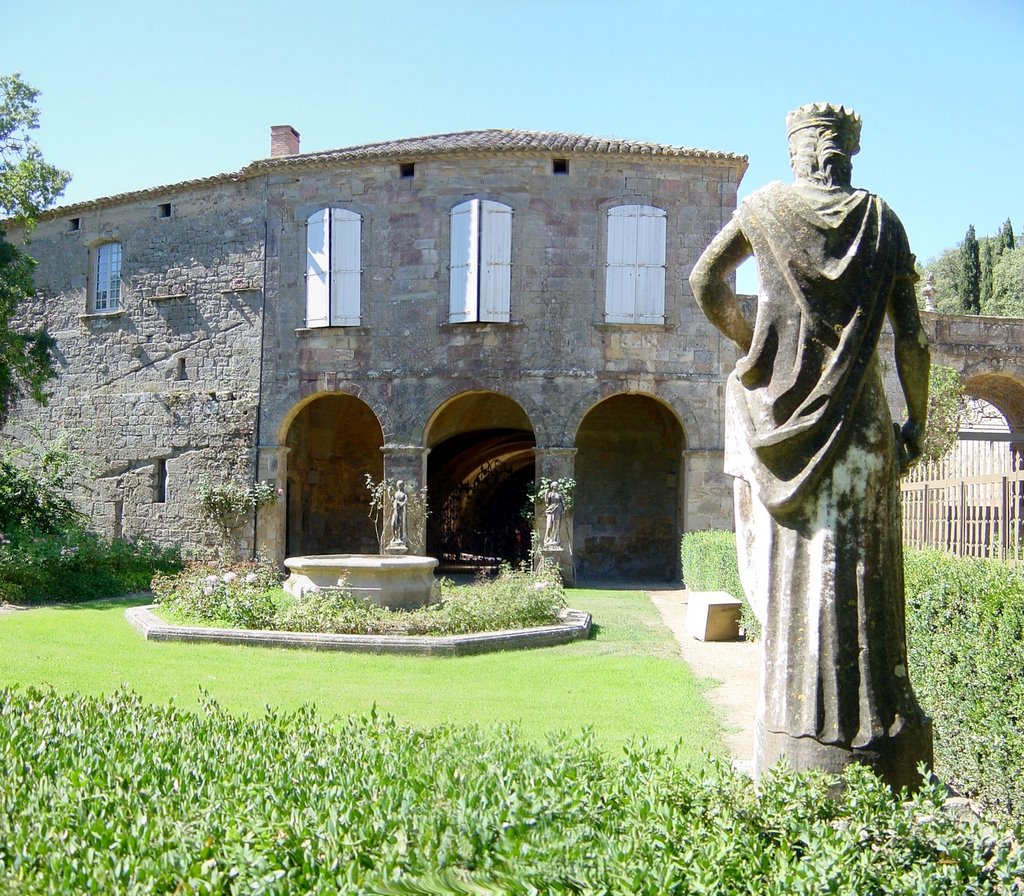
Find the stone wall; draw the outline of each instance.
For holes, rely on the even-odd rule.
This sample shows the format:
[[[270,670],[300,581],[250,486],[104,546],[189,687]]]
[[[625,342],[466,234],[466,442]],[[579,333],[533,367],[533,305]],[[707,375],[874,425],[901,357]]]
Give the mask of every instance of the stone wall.
[[[657,422],[604,415],[631,435],[602,445],[599,464],[585,458],[580,473],[598,479],[581,485],[580,548],[595,573],[618,570],[657,578],[677,575],[678,539],[684,529],[731,526],[731,488],[721,471],[721,387],[736,355],[697,308],[686,279],[696,258],[734,209],[740,166],[734,161],[590,152],[568,156],[568,173],[554,173],[550,154],[496,152],[418,157],[413,177],[402,176],[398,160],[309,161],[296,157],[257,175],[218,178],[57,210],[47,215],[33,236],[39,294],[25,318],[44,321],[58,340],[61,373],[49,409],[26,409],[20,424],[36,419],[50,431],[68,427],[96,467],[95,487],[79,500],[102,530],[209,546],[214,536],[196,514],[195,491],[202,479],[251,478],[272,479],[285,499],[260,513],[257,541],[273,557],[308,541],[294,529],[307,525],[295,493],[315,512],[320,530],[340,532],[335,550],[361,550],[366,532],[336,500],[355,500],[354,480],[344,485],[309,450],[309,426],[343,427],[345,414],[303,411],[324,396],[344,394],[360,404],[351,419],[377,433],[318,434],[318,444],[337,462],[379,470],[378,441],[383,436],[384,474],[421,487],[429,477],[431,448],[455,435],[498,431],[486,408],[509,398],[522,412],[514,426],[533,433],[536,477],[574,475],[581,425],[601,402],[615,396],[640,395],[657,407]],[[512,207],[511,320],[507,323],[448,323],[450,210],[468,198],[491,199]],[[610,324],[604,318],[607,210],[621,204],[651,204],[667,211],[665,324]],[[362,214],[361,320],[359,326],[310,329],[305,326],[306,220],[323,207],[343,207]],[[124,250],[124,296],[117,314],[86,313],[93,247],[103,240],[119,240]],[[616,477],[626,459],[642,467],[654,464],[659,485],[625,496]],[[452,430],[434,427],[445,409],[475,394]],[[252,550],[252,521],[238,532],[242,549]],[[597,510],[631,502],[618,516]]]
[[[262,317],[263,219],[258,184],[232,184],[208,188],[198,187],[144,199],[76,208],[73,215],[52,215],[38,225],[26,250],[40,262],[35,274],[36,298],[22,309],[25,321],[43,321],[56,340],[60,377],[52,383],[48,408],[23,405],[14,431],[38,422],[47,434],[66,429],[95,472],[92,488],[76,497],[94,526],[111,535],[145,536],[162,543],[213,544],[215,536],[196,513],[195,488],[203,477],[216,481],[235,475],[251,479],[259,389],[259,337]],[[111,313],[90,313],[89,291],[96,243],[117,240],[123,248],[121,309]],[[238,534],[251,548],[252,532]]]

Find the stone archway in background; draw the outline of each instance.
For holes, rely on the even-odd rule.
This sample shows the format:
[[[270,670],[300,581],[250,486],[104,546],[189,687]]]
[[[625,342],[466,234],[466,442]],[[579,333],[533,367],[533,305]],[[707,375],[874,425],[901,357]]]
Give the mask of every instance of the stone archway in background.
[[[368,517],[369,506],[365,478],[367,473],[377,482],[383,477],[383,431],[372,409],[362,400],[348,394],[326,394],[313,399],[298,411],[288,430],[287,441],[288,486],[286,497],[286,556],[341,553],[379,553],[373,522]]]
[[[630,393],[611,396],[594,405],[583,418],[576,435],[574,526],[575,565],[580,579],[676,581],[680,576],[680,541],[683,528],[683,477],[682,454],[685,447],[685,433],[676,415],[661,400],[644,394]]]
[[[458,394],[439,408],[426,427],[428,506],[426,553],[440,560],[440,568],[449,572],[491,567],[501,561],[517,563],[528,558],[533,517],[524,520],[522,512],[535,478],[535,437],[531,420],[516,401],[494,392],[482,391]]]
[[[991,373],[981,372],[964,376],[964,390],[966,395],[972,398],[984,400],[997,409],[1005,418],[1010,431],[1015,432],[1024,431],[1024,384],[1014,376],[1003,373]]]
[[[1019,434],[1024,432],[1024,384],[1014,376],[1003,373],[986,373],[982,372],[964,377],[964,394],[974,401],[969,409],[968,420],[961,422],[960,448],[972,442],[1005,442],[1008,468],[1016,470],[1024,466],[1024,440],[1019,440]]]

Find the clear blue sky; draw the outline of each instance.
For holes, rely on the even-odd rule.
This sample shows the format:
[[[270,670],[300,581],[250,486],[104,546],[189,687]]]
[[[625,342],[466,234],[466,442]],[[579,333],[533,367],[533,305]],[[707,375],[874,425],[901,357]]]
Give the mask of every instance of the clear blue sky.
[[[0,72],[18,71],[41,92],[42,126],[36,135],[46,157],[75,175],[63,201],[73,202],[230,171],[269,154],[269,125],[289,123],[301,133],[304,152],[388,139],[491,127],[562,131],[735,152],[751,158],[740,197],[773,179],[789,180],[784,121],[786,112],[805,102],[827,100],[852,106],[863,116],[862,152],[855,160],[854,182],[884,196],[904,221],[917,256],[925,261],[962,239],[969,223],[982,235],[993,234],[1008,216],[1019,233],[1024,224],[1024,0],[856,0],[846,3],[655,0],[355,0],[107,2],[40,0],[10,4],[4,12]],[[753,292],[753,272],[748,267],[740,273],[740,290]]]

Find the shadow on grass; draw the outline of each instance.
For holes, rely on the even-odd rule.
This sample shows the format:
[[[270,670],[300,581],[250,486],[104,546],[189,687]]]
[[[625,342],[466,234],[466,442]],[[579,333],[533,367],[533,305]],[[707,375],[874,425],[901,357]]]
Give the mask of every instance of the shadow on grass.
[[[42,601],[20,605],[25,609],[93,610],[114,607],[122,607],[126,608],[152,603],[154,599],[151,592],[137,592],[131,594],[100,598],[87,598],[76,601]]]

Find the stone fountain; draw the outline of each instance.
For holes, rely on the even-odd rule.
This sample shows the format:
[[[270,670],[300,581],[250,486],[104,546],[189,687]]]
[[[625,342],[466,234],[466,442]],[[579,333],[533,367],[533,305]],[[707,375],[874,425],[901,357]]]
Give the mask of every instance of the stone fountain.
[[[439,563],[435,558],[407,554],[401,555],[334,554],[290,557],[283,561],[291,573],[284,586],[286,591],[298,597],[310,591],[343,588],[354,596],[374,604],[395,609],[412,609],[424,606],[437,601],[437,589],[433,571]]]
[[[434,603],[439,599],[434,571],[439,562],[434,558],[409,553],[407,510],[409,500],[403,481],[399,480],[391,497],[390,540],[382,555],[360,554],[336,554],[289,557],[284,562],[290,573],[283,588],[291,594],[300,598],[309,591],[342,589],[367,602],[393,609],[414,609]]]

